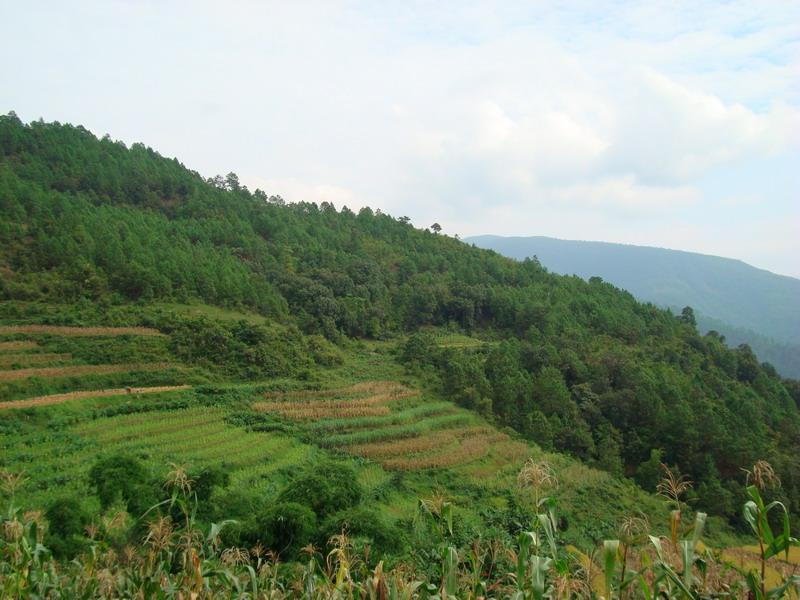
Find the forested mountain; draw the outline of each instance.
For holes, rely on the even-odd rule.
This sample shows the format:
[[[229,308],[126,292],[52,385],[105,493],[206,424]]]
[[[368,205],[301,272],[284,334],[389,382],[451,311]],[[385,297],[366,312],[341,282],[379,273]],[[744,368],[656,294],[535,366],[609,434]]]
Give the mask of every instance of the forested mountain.
[[[742,344],[746,344],[750,346],[761,362],[771,363],[782,375],[796,379],[800,378],[800,345],[777,341],[749,329],[736,327],[730,324],[706,315],[697,313],[697,327],[700,332],[716,331],[723,335],[728,346],[737,347]]]
[[[543,266],[556,273],[579,276],[585,279],[596,276],[630,292],[639,300],[679,310],[688,305],[694,309],[702,332],[713,329],[723,334],[734,346],[747,342],[760,358],[771,363],[786,376],[800,377],[800,312],[796,309],[800,302],[800,280],[753,267],[741,261],[696,253],[650,247],[600,242],[565,240],[539,236],[517,237],[483,235],[465,238],[465,241],[519,260],[536,256]]]
[[[100,139],[81,127],[41,122],[25,124],[11,114],[0,121],[0,299],[31,302],[86,302],[101,306],[196,299],[217,306],[247,308],[290,328],[342,343],[348,338],[399,339],[403,363],[436,382],[444,396],[513,429],[544,447],[559,450],[620,475],[629,475],[652,491],[659,460],[677,465],[695,481],[700,504],[732,521],[737,519],[742,466],[767,457],[783,478],[782,496],[795,514],[800,513],[800,422],[798,388],[758,362],[749,348],[729,349],[717,335],[699,335],[690,312],[677,317],[605,282],[555,275],[533,260],[515,261],[366,208],[358,212],[310,203],[286,204],[278,197],[245,188],[234,174],[209,180],[139,143],[128,147],[107,137]],[[425,331],[425,326],[448,326],[486,341],[474,347],[441,347]],[[273,372],[294,369],[290,361]]]

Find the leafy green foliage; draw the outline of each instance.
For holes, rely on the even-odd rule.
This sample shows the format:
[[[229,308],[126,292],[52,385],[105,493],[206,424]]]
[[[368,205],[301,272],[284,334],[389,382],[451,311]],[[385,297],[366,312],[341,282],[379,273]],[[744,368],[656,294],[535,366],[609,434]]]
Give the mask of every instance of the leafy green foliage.
[[[290,375],[313,364],[302,334],[294,328],[270,328],[241,321],[230,323],[202,318],[184,318],[165,325],[170,332],[172,348],[176,355],[188,362],[196,363],[231,374],[249,378],[272,376]],[[315,347],[319,353],[324,353],[323,345],[330,346],[327,342],[316,340]]]
[[[154,486],[144,465],[133,457],[123,454],[117,454],[98,460],[89,471],[89,481],[94,488],[103,508],[107,508],[120,499],[126,505],[128,512],[138,516],[143,513],[153,504],[156,497]]]
[[[320,365],[337,366],[348,337],[377,338],[411,335],[399,356],[415,375],[437,382],[442,395],[534,440],[617,474],[636,475],[654,447],[663,451],[663,461],[680,466],[695,482],[700,502],[734,520],[736,495],[725,486],[742,477],[738,467],[768,455],[784,482],[781,497],[792,514],[800,514],[800,481],[795,457],[799,455],[800,425],[795,384],[783,380],[744,346],[731,351],[718,335],[699,336],[687,313],[680,319],[598,279],[588,281],[551,274],[536,260],[513,261],[367,208],[358,212],[305,202],[289,205],[258,190],[251,192],[232,175],[208,180],[138,143],[128,148],[107,138],[98,139],[81,127],[39,122],[26,125],[11,114],[0,119],[0,298],[9,301],[8,317],[23,321],[29,317],[19,305],[37,306],[36,301],[68,301],[101,319],[119,319],[131,303],[203,301],[217,306],[248,309],[266,319],[226,322],[217,319],[152,317],[169,336],[166,350],[217,375],[240,378],[289,377],[312,379]],[[465,333],[489,343],[464,346],[441,345],[424,332],[432,326]],[[0,391],[15,399],[44,384],[36,381],[17,388],[13,382]]]
[[[298,550],[311,541],[317,531],[317,521],[315,513],[307,506],[296,502],[280,502],[271,506],[261,515],[257,519],[256,540],[262,542],[269,548],[289,558],[294,558]]]
[[[393,525],[382,515],[373,509],[368,508],[362,505],[337,512],[327,517],[322,523],[317,536],[317,544],[323,548],[331,538],[344,532],[351,540],[356,541],[361,545],[362,552],[368,545],[370,554],[376,557],[396,556],[403,550],[407,543],[404,534],[398,527]]]
[[[362,493],[354,471],[344,464],[330,462],[311,466],[294,478],[278,497],[279,502],[299,503],[309,507],[319,518],[324,518],[335,512],[347,509],[357,504],[362,499]]]
[[[673,320],[673,332],[645,337],[634,345],[606,334],[596,337],[572,331],[567,335],[544,336],[536,331],[492,345],[454,349],[423,342],[418,333],[409,337],[399,354],[414,373],[434,368],[442,395],[462,405],[492,415],[499,424],[510,426],[544,448],[561,450],[616,475],[631,474],[645,489],[654,490],[660,461],[676,464],[696,482],[697,500],[716,514],[740,523],[740,518],[733,509],[739,498],[721,482],[742,478],[738,465],[755,462],[759,455],[771,455],[784,480],[783,497],[795,509],[799,508],[800,489],[794,476],[800,426],[796,404],[788,392],[795,388],[759,365],[746,345],[731,351],[714,335],[699,337],[690,323]]]
[[[464,239],[468,243],[492,249],[512,258],[538,257],[542,264],[554,272],[569,275],[575,274],[587,280],[593,279],[600,285],[603,280],[632,293],[643,302],[652,302],[679,312],[687,304],[693,307],[699,329],[703,332],[715,330],[725,335],[734,346],[747,342],[755,348],[761,359],[773,362],[785,376],[800,378],[800,319],[796,309],[797,299],[800,295],[800,280],[775,274],[732,259],[669,249],[597,242],[561,240],[537,236],[523,237],[477,236]]]
[[[49,524],[48,533],[48,542],[56,555],[61,557],[66,556],[71,557],[84,549],[86,544],[80,538],[85,534],[85,527],[90,523],[90,514],[77,498],[69,497],[63,497],[52,502],[45,512],[45,516]]]

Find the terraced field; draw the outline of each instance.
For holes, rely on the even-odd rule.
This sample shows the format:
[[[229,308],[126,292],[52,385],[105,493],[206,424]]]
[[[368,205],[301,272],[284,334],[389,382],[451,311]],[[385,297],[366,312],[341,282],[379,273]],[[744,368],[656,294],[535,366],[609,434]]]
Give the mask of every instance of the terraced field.
[[[38,343],[31,341],[9,341],[5,342],[0,342],[0,352],[10,352],[34,349],[38,347]]]
[[[126,388],[83,391],[78,391],[34,397],[21,400],[0,402],[0,409],[17,409],[52,405],[87,398],[102,398],[118,396],[138,396],[144,394],[151,394],[192,389],[190,385],[179,385],[177,386],[161,386],[134,388],[130,387]]]
[[[423,489],[438,477],[437,470],[459,471],[480,486],[506,471],[514,473],[531,449],[489,426],[476,415],[447,402],[424,396],[418,389],[390,380],[373,380],[333,389],[262,393],[257,384],[221,383],[204,389],[196,386],[206,375],[176,363],[168,348],[169,339],[155,331],[140,328],[0,326],[0,417],[16,411],[42,408],[58,425],[32,428],[28,431],[0,429],[0,469],[24,473],[30,484],[24,494],[33,506],[62,494],[82,494],[88,485],[87,473],[98,457],[123,452],[143,459],[156,474],[173,462],[197,469],[207,465],[222,465],[231,476],[231,487],[267,499],[278,493],[291,473],[331,452],[352,460],[363,489],[386,499],[385,508],[398,518],[411,518],[417,506],[408,491],[398,492],[395,478],[406,472],[428,471],[434,474]],[[231,423],[245,422],[229,418],[233,412],[246,415],[248,402],[251,409],[288,424],[287,431],[251,431]],[[372,367],[372,355],[366,355],[367,369],[386,369],[382,358]]]
[[[266,475],[282,467],[302,461],[312,449],[289,436],[277,433],[253,433],[225,424],[225,410],[221,408],[198,407],[189,409],[119,416],[100,420],[76,427],[73,431],[82,437],[91,438],[107,451],[147,451],[166,460],[198,466],[209,464],[223,464],[234,473],[233,481],[251,486],[263,480]]]
[[[125,335],[138,336],[163,336],[164,334],[155,329],[143,327],[83,327],[61,326],[39,325],[10,325],[8,326],[0,326],[0,335],[31,334],[43,334],[65,336],[90,337],[119,336]]]
[[[0,326],[0,410],[28,408],[62,403],[79,399],[158,393],[175,389],[186,389],[181,378],[182,366],[162,359],[166,357],[164,337],[157,330],[138,327],[66,327],[35,325]],[[142,339],[156,340],[156,343],[141,344]],[[125,361],[124,357],[135,357],[137,362]]]
[[[231,472],[233,487],[242,486],[252,489],[268,486],[270,475],[285,467],[302,463],[315,449],[287,435],[276,433],[252,433],[224,423],[225,410],[221,408],[197,407],[183,410],[157,411],[97,419],[54,434],[49,438],[17,436],[5,440],[0,435],[0,449],[5,467],[16,472],[22,472],[35,483],[41,494],[52,493],[59,489],[79,490],[86,485],[85,474],[98,455],[126,452],[147,460],[157,469],[172,462],[196,468],[206,465],[223,465]]]
[[[0,354],[0,368],[6,368],[10,367],[25,368],[35,365],[59,363],[71,360],[72,355],[68,353],[9,353],[7,354]]]
[[[418,391],[392,381],[374,381],[339,389],[267,394],[265,401],[252,404],[255,410],[270,413],[288,420],[299,422],[309,438],[322,446],[370,459],[391,470],[409,471],[461,467],[487,458],[493,468],[521,460],[530,452],[527,446],[488,426],[474,415],[448,402],[426,402]]]
[[[35,377],[46,378],[73,377],[97,374],[156,371],[168,369],[172,366],[168,363],[154,363],[152,364],[117,364],[95,365],[81,365],[54,367],[13,369],[0,371],[0,382],[13,381]]]

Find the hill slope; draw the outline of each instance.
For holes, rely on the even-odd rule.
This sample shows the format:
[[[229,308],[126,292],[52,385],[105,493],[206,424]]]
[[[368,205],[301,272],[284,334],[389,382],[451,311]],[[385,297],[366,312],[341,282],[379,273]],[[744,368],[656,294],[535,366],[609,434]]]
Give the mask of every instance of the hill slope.
[[[729,350],[716,335],[700,336],[692,325],[607,284],[551,274],[534,261],[516,262],[365,208],[359,212],[308,203],[286,205],[278,198],[242,187],[234,174],[209,180],[137,143],[130,148],[74,126],[38,122],[26,125],[12,115],[0,118],[0,289],[5,323],[153,326],[169,334],[169,355],[183,363],[202,366],[224,382],[247,381],[256,386],[285,379],[296,387],[314,379],[354,343],[391,343],[392,369],[402,368],[434,401],[451,401],[545,449],[566,453],[618,477],[627,474],[652,491],[659,460],[680,466],[694,481],[698,503],[730,521],[738,520],[743,466],[768,456],[784,480],[781,495],[794,513],[800,512],[800,419],[796,387],[760,365],[748,348]],[[267,324],[262,331],[247,320],[233,327],[218,320],[184,323],[170,311],[156,319],[142,308],[191,302],[251,313]],[[4,391],[9,401],[70,391],[52,388],[33,377],[34,388],[11,380]],[[439,343],[436,335],[443,330],[476,340]],[[360,381],[359,363],[344,363],[351,369],[343,387]],[[130,386],[119,373],[107,388]],[[276,415],[285,428],[292,425],[288,414]],[[153,380],[153,387],[184,382]],[[54,348],[48,354],[71,354],[71,350]],[[127,365],[141,362],[133,351]],[[247,424],[260,419],[248,412]],[[247,397],[247,411],[257,409]],[[372,454],[391,450],[361,449]]]
[[[800,302],[800,280],[753,267],[741,261],[709,255],[659,248],[598,242],[564,240],[538,236],[514,237],[484,235],[466,238],[465,241],[519,260],[535,256],[552,272],[569,275],[575,274],[585,279],[596,276],[629,291],[641,300],[679,309],[689,304],[697,313],[703,326],[707,318],[715,321],[708,329],[716,329],[740,343],[746,340],[764,360],[769,360],[788,376],[800,377],[800,315],[796,308]]]

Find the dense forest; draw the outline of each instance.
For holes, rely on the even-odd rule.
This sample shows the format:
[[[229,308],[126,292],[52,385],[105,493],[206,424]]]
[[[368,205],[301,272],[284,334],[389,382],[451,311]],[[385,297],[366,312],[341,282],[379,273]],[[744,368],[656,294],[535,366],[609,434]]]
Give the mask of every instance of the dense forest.
[[[483,235],[465,238],[466,242],[518,259],[534,256],[551,271],[566,275],[577,275],[585,279],[596,276],[630,292],[639,300],[678,310],[687,305],[694,307],[700,332],[715,330],[724,335],[732,348],[746,342],[762,359],[771,362],[785,377],[800,378],[800,318],[795,307],[800,299],[800,280],[756,268],[739,260],[671,249],[623,244],[557,239],[539,236],[509,237]]]
[[[107,137],[99,139],[82,127],[40,122],[25,124],[11,113],[0,120],[0,300],[64,302],[88,301],[102,307],[134,302],[198,300],[212,305],[250,309],[286,326],[342,344],[349,338],[382,339],[408,335],[397,358],[411,371],[431,379],[447,398],[512,428],[543,447],[562,451],[616,474],[630,476],[652,492],[662,462],[675,465],[695,481],[696,501],[710,512],[737,522],[743,495],[741,466],[768,458],[784,482],[779,494],[793,514],[800,514],[800,387],[760,361],[746,344],[730,350],[718,334],[699,335],[691,308],[677,315],[645,303],[599,279],[586,280],[552,274],[535,260],[514,261],[368,208],[356,212],[324,203],[288,203],[261,190],[248,191],[233,173],[208,180],[140,143],[128,147]],[[489,342],[474,348],[448,348],[432,343],[427,326],[446,326]]]
[[[784,376],[794,379],[800,378],[800,344],[776,341],[772,338],[760,334],[750,329],[736,327],[713,317],[698,313],[697,318],[698,329],[702,332],[715,331],[725,337],[728,347],[737,347],[742,344],[748,344],[762,361],[770,363]]]

